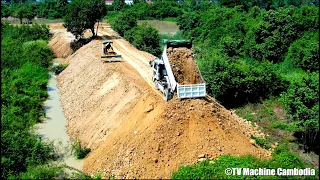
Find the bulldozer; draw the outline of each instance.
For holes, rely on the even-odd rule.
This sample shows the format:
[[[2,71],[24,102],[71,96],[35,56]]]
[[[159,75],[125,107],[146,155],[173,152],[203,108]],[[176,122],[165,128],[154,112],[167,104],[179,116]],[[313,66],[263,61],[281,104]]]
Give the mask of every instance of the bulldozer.
[[[122,56],[116,53],[113,48],[113,42],[109,40],[106,40],[102,42],[102,57],[101,55],[102,61],[107,62],[117,62],[122,61]]]

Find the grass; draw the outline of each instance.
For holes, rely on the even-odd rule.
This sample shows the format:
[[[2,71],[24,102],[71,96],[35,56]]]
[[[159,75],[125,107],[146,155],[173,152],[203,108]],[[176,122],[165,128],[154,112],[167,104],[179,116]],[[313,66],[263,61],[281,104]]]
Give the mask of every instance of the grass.
[[[250,179],[271,179],[280,178],[277,176],[251,176],[235,175],[227,176],[225,172],[226,168],[248,168],[255,169],[260,168],[275,169],[280,168],[285,169],[300,168],[298,169],[309,168],[314,168],[314,167],[304,164],[300,158],[292,152],[288,150],[287,145],[285,143],[278,146],[275,150],[272,155],[272,159],[259,159],[250,155],[238,157],[226,155],[221,156],[213,160],[208,160],[195,164],[196,165],[181,166],[178,171],[174,172],[172,175],[172,179],[237,179],[241,178]],[[316,176],[286,176],[285,179],[318,179],[320,171],[316,170]]]
[[[284,109],[284,107],[279,98],[272,97],[268,100],[261,101],[260,103],[250,103],[241,107],[235,109],[237,114],[237,115],[253,122],[252,124],[256,123],[261,131],[269,135],[267,139],[263,139],[256,137],[251,138],[255,139],[257,144],[266,149],[270,148],[270,144],[274,144],[275,142],[286,143],[288,148],[301,159],[305,163],[317,167],[319,162],[311,160],[320,158],[319,156],[313,152],[309,153],[304,153],[303,149],[302,149],[300,144],[296,142],[296,139],[294,135],[294,131],[296,131],[296,127],[293,121],[290,120]]]
[[[176,17],[167,17],[163,19],[163,21],[176,22],[178,21],[178,18]]]
[[[63,70],[67,68],[68,65],[66,64],[60,64],[55,66],[54,65],[51,69],[51,71],[53,71],[56,75],[60,74]]]
[[[74,154],[78,159],[82,159],[86,157],[88,153],[89,154],[91,151],[91,149],[90,148],[86,148],[82,147],[80,141],[76,140],[73,144],[72,147],[72,151]]]
[[[272,123],[271,127],[277,129],[279,129],[287,131],[293,132],[297,129],[296,128],[294,124],[290,124],[277,121],[273,123]]]
[[[270,147],[269,138],[264,139],[259,137],[253,136],[252,134],[251,138],[254,139],[259,146],[265,149],[269,149]]]
[[[280,123],[285,124],[292,123],[287,119],[286,115],[287,116],[283,106],[278,98],[273,97],[272,99],[261,101],[261,103],[250,103],[241,107],[235,109],[237,114],[241,117],[258,124],[262,130],[264,130],[272,134],[280,137],[282,132],[278,132],[278,129],[274,129],[274,124],[276,123]]]

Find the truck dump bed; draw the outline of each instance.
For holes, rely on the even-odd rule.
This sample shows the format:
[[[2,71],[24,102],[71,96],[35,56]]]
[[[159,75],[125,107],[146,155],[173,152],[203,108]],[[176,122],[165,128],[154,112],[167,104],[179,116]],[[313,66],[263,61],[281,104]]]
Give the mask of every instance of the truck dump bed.
[[[169,41],[167,40],[162,41],[165,45],[164,50],[162,55],[162,59],[166,68],[170,83],[168,83],[172,86],[171,89],[172,93],[174,92],[177,87],[177,94],[178,98],[182,99],[185,98],[192,98],[205,97],[206,95],[206,84],[202,76],[196,63],[195,61],[194,66],[195,66],[193,70],[198,72],[199,77],[197,77],[197,82],[201,82],[200,83],[194,84],[181,84],[177,81],[175,75],[174,77],[175,72],[174,74],[175,69],[172,68],[172,63],[171,65],[169,60],[168,53],[168,48],[173,47],[171,48],[176,48],[185,47],[189,49],[191,49],[191,43],[190,41],[180,40],[173,40]]]

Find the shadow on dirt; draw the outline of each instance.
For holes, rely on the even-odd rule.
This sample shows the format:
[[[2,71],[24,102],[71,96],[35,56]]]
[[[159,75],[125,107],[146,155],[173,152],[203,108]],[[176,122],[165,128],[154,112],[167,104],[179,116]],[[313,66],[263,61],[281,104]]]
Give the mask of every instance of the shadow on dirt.
[[[70,45],[70,49],[71,48],[73,52],[75,52],[83,46],[87,44],[92,40],[95,38],[91,38],[91,37],[89,38],[82,38],[78,40],[75,40],[71,41]]]
[[[118,36],[109,36],[105,35],[102,37],[103,36],[98,36],[87,38],[82,38],[78,40],[73,40],[70,44],[70,48],[71,48],[73,52],[75,52],[83,46],[89,43],[93,40],[104,40],[105,38],[109,40],[118,39],[122,38]]]

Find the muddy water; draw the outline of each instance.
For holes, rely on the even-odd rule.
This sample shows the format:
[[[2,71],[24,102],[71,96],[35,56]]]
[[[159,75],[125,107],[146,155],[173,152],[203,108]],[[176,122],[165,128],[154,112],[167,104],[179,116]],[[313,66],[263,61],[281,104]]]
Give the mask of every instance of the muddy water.
[[[83,160],[79,160],[74,157],[76,156],[71,155],[71,147],[70,138],[65,131],[67,131],[66,126],[67,122],[64,116],[63,109],[61,108],[59,90],[57,87],[57,82],[55,74],[50,74],[50,78],[48,84],[47,89],[49,97],[44,103],[44,109],[46,113],[46,118],[44,122],[39,124],[36,126],[38,134],[42,136],[44,140],[54,141],[55,148],[57,148],[60,156],[61,156],[59,160],[66,164],[66,165],[79,170],[82,171],[83,164]]]
[[[160,33],[165,34],[174,34],[179,30],[179,26],[174,22],[165,21],[155,20],[138,20],[138,25],[143,24],[141,23],[146,22],[150,24],[160,32]]]

